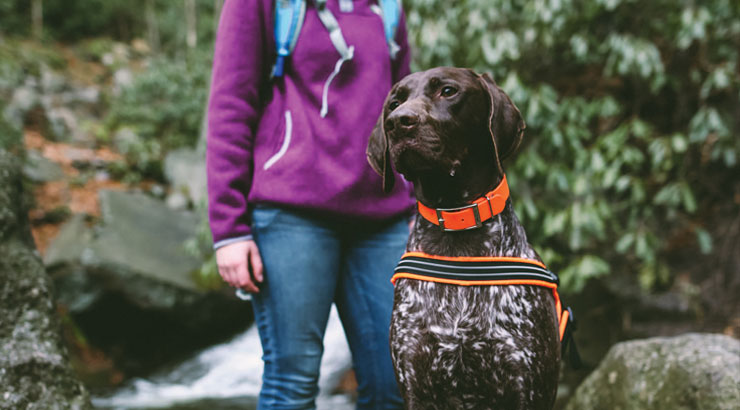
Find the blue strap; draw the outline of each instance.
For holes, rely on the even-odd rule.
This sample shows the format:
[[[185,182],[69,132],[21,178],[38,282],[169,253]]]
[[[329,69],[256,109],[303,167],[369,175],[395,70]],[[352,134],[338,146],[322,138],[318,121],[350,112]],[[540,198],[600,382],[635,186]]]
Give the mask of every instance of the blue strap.
[[[379,0],[380,6],[382,10],[382,16],[387,44],[388,44],[391,57],[393,59],[400,48],[395,41],[395,36],[400,16],[400,0]]]
[[[277,52],[277,57],[272,74],[273,77],[279,77],[283,75],[285,58],[290,55],[295,45],[305,13],[305,0],[277,0],[275,10],[275,21],[274,30]]]

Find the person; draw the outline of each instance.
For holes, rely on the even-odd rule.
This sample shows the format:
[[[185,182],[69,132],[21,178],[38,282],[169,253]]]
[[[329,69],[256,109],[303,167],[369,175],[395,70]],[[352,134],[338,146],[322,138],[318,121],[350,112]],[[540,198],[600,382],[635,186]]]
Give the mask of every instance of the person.
[[[323,336],[332,304],[336,304],[353,357],[353,364],[358,384],[357,409],[396,409],[402,407],[387,343],[394,290],[389,280],[406,244],[409,218],[415,210],[411,184],[398,177],[393,191],[384,194],[381,179],[369,166],[365,153],[367,142],[391,85],[409,73],[410,51],[402,12],[393,39],[398,47],[393,56],[374,0],[329,0],[325,6],[335,18],[350,54],[340,55],[313,1],[307,1],[302,26],[291,55],[285,61],[281,76],[271,76],[276,59],[273,0],[229,0],[224,3],[216,38],[208,113],[207,166],[209,218],[220,276],[232,286],[250,292],[263,351],[264,371],[257,409],[315,409]]]

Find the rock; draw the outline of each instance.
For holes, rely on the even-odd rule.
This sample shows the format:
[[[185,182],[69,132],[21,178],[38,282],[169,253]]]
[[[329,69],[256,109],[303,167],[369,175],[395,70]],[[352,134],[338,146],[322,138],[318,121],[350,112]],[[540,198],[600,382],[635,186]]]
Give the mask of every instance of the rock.
[[[126,88],[132,85],[134,81],[134,76],[132,72],[129,68],[120,68],[114,72],[113,77],[113,84],[112,91],[114,96],[120,95],[121,91]]]
[[[195,231],[197,220],[194,214],[187,212],[173,212],[160,202],[143,194],[103,190],[100,193],[100,203],[103,221],[97,232],[96,237],[83,256],[83,264],[100,268],[108,268],[126,276],[130,273],[145,276],[166,284],[189,290],[199,290],[191,277],[192,272],[200,266],[200,262],[184,251],[183,244]],[[166,298],[156,296],[146,302],[137,297],[136,300],[146,306],[152,305],[170,307]],[[141,289],[145,292],[151,290]]]
[[[14,89],[13,94],[5,108],[3,114],[4,118],[12,124],[14,128],[22,128],[27,114],[33,109],[41,105],[41,99],[33,86],[25,85]]]
[[[590,409],[629,410],[633,409],[678,410],[684,409],[721,410],[737,409],[740,402],[740,341],[727,336],[714,334],[686,334],[670,338],[653,338],[619,343],[612,348],[596,370],[579,387],[566,409],[571,410]]]
[[[17,121],[9,118],[7,112],[4,108],[2,103],[0,101],[0,149],[14,149],[20,146],[22,141],[22,136],[21,129]]]
[[[67,82],[65,77],[53,71],[49,67],[44,64],[42,64],[40,68],[41,75],[40,76],[40,84],[42,92],[45,94],[57,93],[63,91],[67,86]]]
[[[85,248],[88,247],[92,239],[92,231],[87,225],[85,221],[85,215],[81,214],[74,214],[61,228],[54,240],[46,250],[43,261],[46,266],[54,266],[66,263],[75,263],[79,261]]]
[[[87,391],[76,378],[68,362],[67,353],[61,340],[59,320],[56,315],[51,282],[45,271],[36,251],[30,233],[27,211],[23,202],[22,187],[17,159],[6,151],[0,149],[0,409],[91,409]]]
[[[39,152],[35,150],[27,150],[27,154],[25,162],[23,166],[23,175],[32,181],[40,183],[60,180],[64,177],[64,173],[61,167],[56,163],[46,158]]]
[[[168,207],[174,210],[184,210],[188,208],[189,198],[182,193],[183,192],[175,191],[171,193],[166,197],[166,203]]]
[[[205,155],[203,152],[187,148],[181,148],[169,152],[165,158],[164,163],[164,170],[165,176],[170,183],[172,195],[182,194],[194,204],[198,204],[205,199],[207,191],[206,182]],[[168,203],[179,204],[178,201],[168,199]]]
[[[84,140],[84,134],[80,131],[79,122],[75,113],[69,107],[53,107],[51,106],[46,108],[46,117],[48,125],[48,130],[55,141],[59,141],[80,140]]]
[[[109,353],[127,372],[140,373],[180,355],[185,354],[243,330],[251,323],[251,305],[240,301],[229,291],[206,291],[198,285],[194,274],[202,262],[185,252],[183,244],[196,232],[197,219],[194,213],[173,211],[160,201],[140,193],[100,191],[102,221],[91,229],[77,216],[65,224],[59,235],[48,247],[45,260],[59,290],[60,297],[91,344]]]
[[[118,152],[124,155],[129,155],[143,149],[144,143],[139,135],[135,131],[128,127],[122,127],[115,132],[113,136],[113,144]]]

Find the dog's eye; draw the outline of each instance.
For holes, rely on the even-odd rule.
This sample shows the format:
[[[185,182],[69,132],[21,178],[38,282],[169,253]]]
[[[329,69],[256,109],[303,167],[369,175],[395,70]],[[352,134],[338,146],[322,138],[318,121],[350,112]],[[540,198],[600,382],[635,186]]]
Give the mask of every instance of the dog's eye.
[[[395,110],[400,104],[397,100],[393,100],[395,101],[391,101],[388,105],[388,109],[391,111]]]
[[[457,93],[457,89],[453,87],[449,86],[446,86],[442,88],[440,92],[440,95],[444,97],[449,97]]]

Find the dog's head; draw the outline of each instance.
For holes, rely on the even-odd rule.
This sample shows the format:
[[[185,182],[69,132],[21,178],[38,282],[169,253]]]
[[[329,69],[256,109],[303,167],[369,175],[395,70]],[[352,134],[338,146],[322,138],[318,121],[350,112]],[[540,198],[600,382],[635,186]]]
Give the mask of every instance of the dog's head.
[[[518,109],[510,99],[488,75],[479,75],[468,69],[442,67],[409,75],[394,86],[385,101],[382,113],[369,139],[367,154],[370,165],[383,177],[383,187],[386,192],[392,189],[394,182],[392,166],[411,181],[426,172],[453,173],[472,157],[479,157],[481,153],[486,153],[499,172],[504,173],[500,163],[515,151],[521,141],[525,124]]]

